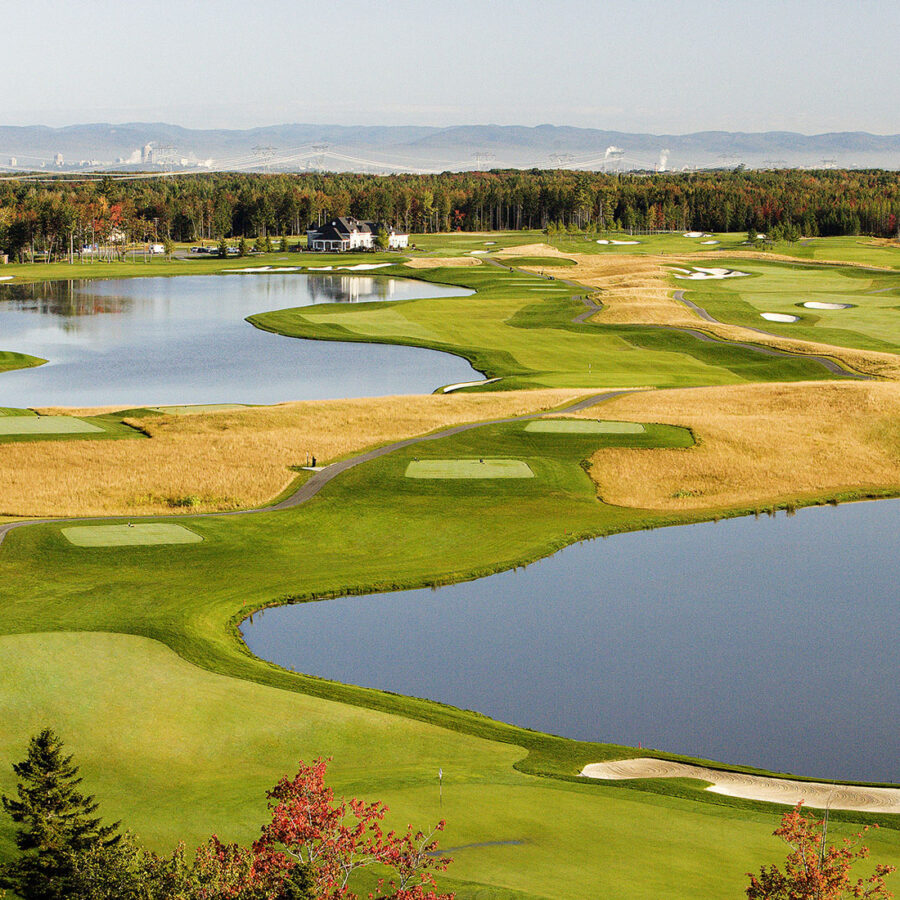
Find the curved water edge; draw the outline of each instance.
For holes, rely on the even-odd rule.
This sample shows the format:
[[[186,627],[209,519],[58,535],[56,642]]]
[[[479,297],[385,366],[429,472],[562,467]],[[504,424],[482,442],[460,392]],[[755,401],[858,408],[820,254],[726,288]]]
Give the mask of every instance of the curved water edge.
[[[472,292],[458,287],[384,276],[259,273],[255,274],[195,275],[44,283],[0,286],[0,326],[5,348],[50,359],[44,366],[3,373],[0,379],[0,401],[5,406],[149,406],[231,402],[263,404],[294,400],[429,393],[444,384],[479,379],[479,373],[463,358],[440,351],[400,345],[317,341],[286,337],[252,327],[245,317],[266,311],[313,304],[365,302],[465,295]]]
[[[449,587],[354,597],[268,609],[241,625],[250,651],[279,665],[328,679],[437,700],[530,728],[576,738],[624,744],[820,778],[889,783],[900,779],[897,719],[900,703],[893,676],[898,661],[896,599],[900,562],[896,537],[900,500],[803,509],[795,516],[751,517],[618,535],[573,546],[528,567]]]

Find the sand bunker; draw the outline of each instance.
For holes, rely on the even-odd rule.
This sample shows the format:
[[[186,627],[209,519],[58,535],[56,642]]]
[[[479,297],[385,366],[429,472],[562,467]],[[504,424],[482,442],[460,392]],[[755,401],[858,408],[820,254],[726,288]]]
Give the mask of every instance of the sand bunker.
[[[332,271],[334,267],[329,265],[330,266],[312,267],[308,267],[308,271]]]
[[[642,242],[633,240],[613,240],[599,239],[595,242],[602,245],[638,245]]]
[[[0,281],[6,281],[11,280],[15,277],[13,276],[0,276]]]
[[[684,237],[689,238],[700,238],[704,236],[703,232],[694,231],[690,231],[683,234]]]
[[[446,267],[461,267],[481,265],[481,260],[470,256],[452,257],[447,258],[429,257],[423,257],[407,260],[404,264],[407,268],[424,269]]]
[[[445,386],[440,392],[445,394],[453,392],[462,388],[490,384],[499,381],[501,377],[497,377],[479,381],[472,381],[457,383]]]
[[[525,431],[541,433],[607,434],[632,434],[645,432],[644,426],[639,423],[611,421],[568,419],[544,419],[529,422],[525,427]]]
[[[700,242],[704,245],[716,245],[720,243],[720,241],[716,240],[707,240]]]
[[[13,435],[54,435],[94,433],[102,433],[105,429],[71,416],[5,416],[0,419],[0,436]]]
[[[490,253],[490,251],[486,250],[472,250],[471,252],[470,250],[470,255],[482,255]]]
[[[378,264],[358,264],[350,266],[345,266],[337,267],[341,270],[346,271],[368,271],[390,266],[394,263],[382,263]]]
[[[498,243],[495,241],[485,241],[484,243],[486,246],[491,245],[495,245]]]
[[[619,761],[589,764],[580,772],[585,777],[612,780],[640,778],[693,778],[711,782],[707,790],[724,795],[789,805],[795,805],[799,802],[821,809],[827,808],[882,813],[900,813],[900,788],[886,788],[828,784],[745,774],[651,758],[638,758]]]
[[[128,524],[76,526],[61,529],[62,533],[71,544],[81,547],[104,547],[195,543],[204,540],[201,536],[179,524],[159,523],[144,523],[134,524]]]
[[[801,304],[806,308],[818,310],[839,310],[851,308],[852,304],[815,301],[808,301]]]
[[[765,312],[760,314],[761,317],[769,321],[783,323],[793,323],[799,321],[799,317],[794,315],[779,313]]]
[[[426,479],[492,479],[509,478],[514,479],[533,478],[534,474],[529,466],[524,461],[512,459],[438,459],[414,460],[408,464],[405,474],[407,478]]]
[[[748,276],[749,273],[742,272],[725,268],[713,268],[693,267],[693,271],[689,271],[682,269],[675,269],[676,272],[682,272],[686,274],[677,274],[673,277],[684,280],[715,280],[736,277],[741,277]]]

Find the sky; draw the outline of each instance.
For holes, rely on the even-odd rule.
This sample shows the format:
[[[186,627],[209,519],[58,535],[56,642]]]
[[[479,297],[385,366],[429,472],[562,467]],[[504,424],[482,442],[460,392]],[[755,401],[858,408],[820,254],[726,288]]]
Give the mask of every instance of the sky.
[[[649,133],[685,133],[699,130],[900,133],[900,75],[897,70],[900,5],[896,0],[693,0],[480,0],[267,0],[258,3],[245,0],[141,0],[0,0],[4,81],[0,125],[66,125],[90,122],[166,122],[195,128],[242,128],[285,123],[364,125],[554,124]]]

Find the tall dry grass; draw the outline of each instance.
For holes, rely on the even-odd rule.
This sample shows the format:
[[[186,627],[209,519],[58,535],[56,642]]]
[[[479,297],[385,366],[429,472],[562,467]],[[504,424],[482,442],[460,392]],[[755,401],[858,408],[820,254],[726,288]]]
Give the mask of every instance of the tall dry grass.
[[[623,397],[603,406],[603,418],[681,425],[693,429],[698,445],[688,449],[602,449],[592,455],[590,472],[602,500],[622,506],[671,510],[683,510],[736,505],[762,505],[799,496],[820,496],[845,490],[900,489],[900,383],[824,383],[762,384],[638,393]],[[581,416],[596,417],[586,410]]]
[[[520,414],[551,408],[589,392],[571,389],[475,394],[425,395],[305,402],[185,416],[168,415],[133,420],[151,436],[151,440],[48,441],[0,445],[0,515],[53,516],[166,513],[212,511],[264,504],[283,491],[297,475],[288,467],[306,464],[308,454],[321,463],[376,445],[460,423]],[[67,411],[85,415],[92,410]]]

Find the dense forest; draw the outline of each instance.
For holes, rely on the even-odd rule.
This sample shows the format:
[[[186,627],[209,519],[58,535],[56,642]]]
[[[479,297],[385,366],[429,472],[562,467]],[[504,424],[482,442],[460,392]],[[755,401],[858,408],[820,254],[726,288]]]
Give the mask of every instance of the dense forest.
[[[0,251],[15,259],[65,257],[86,246],[137,241],[185,241],[304,234],[307,226],[341,214],[377,220],[410,232],[512,230],[554,227],[596,231],[609,229],[734,231],[779,229],[809,236],[859,234],[895,236],[900,225],[900,173],[881,170],[738,170],[699,173],[614,174],[557,170],[503,171],[384,176],[364,174],[239,174],[229,173],[84,181],[0,181]]]

